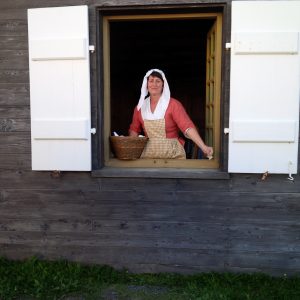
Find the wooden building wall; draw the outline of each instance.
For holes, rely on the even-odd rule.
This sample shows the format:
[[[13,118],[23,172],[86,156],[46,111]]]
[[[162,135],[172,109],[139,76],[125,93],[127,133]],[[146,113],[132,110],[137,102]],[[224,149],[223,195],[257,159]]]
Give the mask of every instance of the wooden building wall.
[[[298,273],[300,269],[300,184],[297,175],[294,182],[287,180],[287,175],[272,175],[261,181],[261,175],[235,174],[223,179],[208,178],[204,179],[112,178],[94,177],[88,172],[63,172],[58,178],[49,172],[31,172],[30,141],[30,117],[27,30],[27,8],[36,7],[86,4],[90,5],[91,29],[91,44],[95,36],[95,6],[141,6],[145,1],[89,0],[68,0],[58,1],[16,0],[0,2],[0,255],[15,259],[20,259],[34,255],[44,259],[56,259],[61,258],[88,263],[108,264],[118,268],[124,267],[134,272],[151,272],[172,271],[185,273],[215,271],[265,272],[277,275]],[[229,38],[230,13],[230,0],[226,5],[227,18],[224,25],[226,29],[225,35]],[[146,4],[184,4],[185,0],[164,1],[154,0]],[[223,3],[227,1],[189,1],[190,4],[209,3]],[[92,62],[92,83],[96,80],[95,57]],[[223,124],[227,123],[228,103],[223,106],[224,117]],[[93,107],[97,107],[95,91],[93,91]],[[225,87],[223,96],[228,98],[228,87]],[[93,109],[93,120],[97,123],[97,116]],[[226,152],[226,142],[223,140],[223,151]],[[224,72],[230,71],[227,63]],[[93,147],[98,147],[95,139]],[[226,160],[223,165],[226,170]]]

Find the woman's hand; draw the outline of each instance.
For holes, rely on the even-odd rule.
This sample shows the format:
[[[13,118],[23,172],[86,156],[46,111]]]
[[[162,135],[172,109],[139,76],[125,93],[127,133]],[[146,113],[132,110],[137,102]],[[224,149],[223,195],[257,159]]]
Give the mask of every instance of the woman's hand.
[[[131,130],[129,132],[129,136],[134,137],[138,137],[138,133],[135,132]]]
[[[204,155],[210,159],[212,158],[213,154],[213,148],[209,146],[204,145],[201,149],[203,151]]]

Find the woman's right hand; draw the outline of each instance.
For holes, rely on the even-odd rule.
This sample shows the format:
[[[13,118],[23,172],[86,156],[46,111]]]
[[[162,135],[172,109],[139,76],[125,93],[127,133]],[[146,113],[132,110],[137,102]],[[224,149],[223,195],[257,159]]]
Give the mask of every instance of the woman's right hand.
[[[134,137],[138,137],[138,133],[135,132],[131,130],[129,132],[129,136]]]

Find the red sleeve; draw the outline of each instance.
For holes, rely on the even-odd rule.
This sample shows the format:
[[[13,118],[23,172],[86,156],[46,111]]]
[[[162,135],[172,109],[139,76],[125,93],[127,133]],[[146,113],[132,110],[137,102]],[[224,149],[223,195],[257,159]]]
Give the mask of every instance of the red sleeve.
[[[182,104],[178,101],[174,99],[172,99],[172,117],[174,121],[177,125],[180,130],[184,133],[189,128],[195,128],[195,126],[185,110],[185,109]]]
[[[135,107],[132,119],[132,123],[130,124],[129,131],[133,131],[139,134],[141,132],[142,126],[140,115],[141,115],[140,111],[137,110],[137,107]]]

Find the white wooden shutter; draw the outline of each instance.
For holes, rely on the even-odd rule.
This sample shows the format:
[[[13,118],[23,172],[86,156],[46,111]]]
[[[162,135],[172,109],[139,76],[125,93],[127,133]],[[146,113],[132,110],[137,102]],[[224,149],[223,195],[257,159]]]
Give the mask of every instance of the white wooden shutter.
[[[87,171],[91,170],[91,125],[89,47],[88,6],[72,6],[70,7],[40,8],[28,10],[29,61],[30,77],[31,134],[32,148],[32,170],[58,170]]]
[[[300,1],[232,1],[231,70],[230,99],[229,161],[229,172],[254,173],[261,173],[267,171],[274,173],[297,173],[299,114],[299,87],[300,79],[299,72],[300,68],[299,59],[300,5]]]

